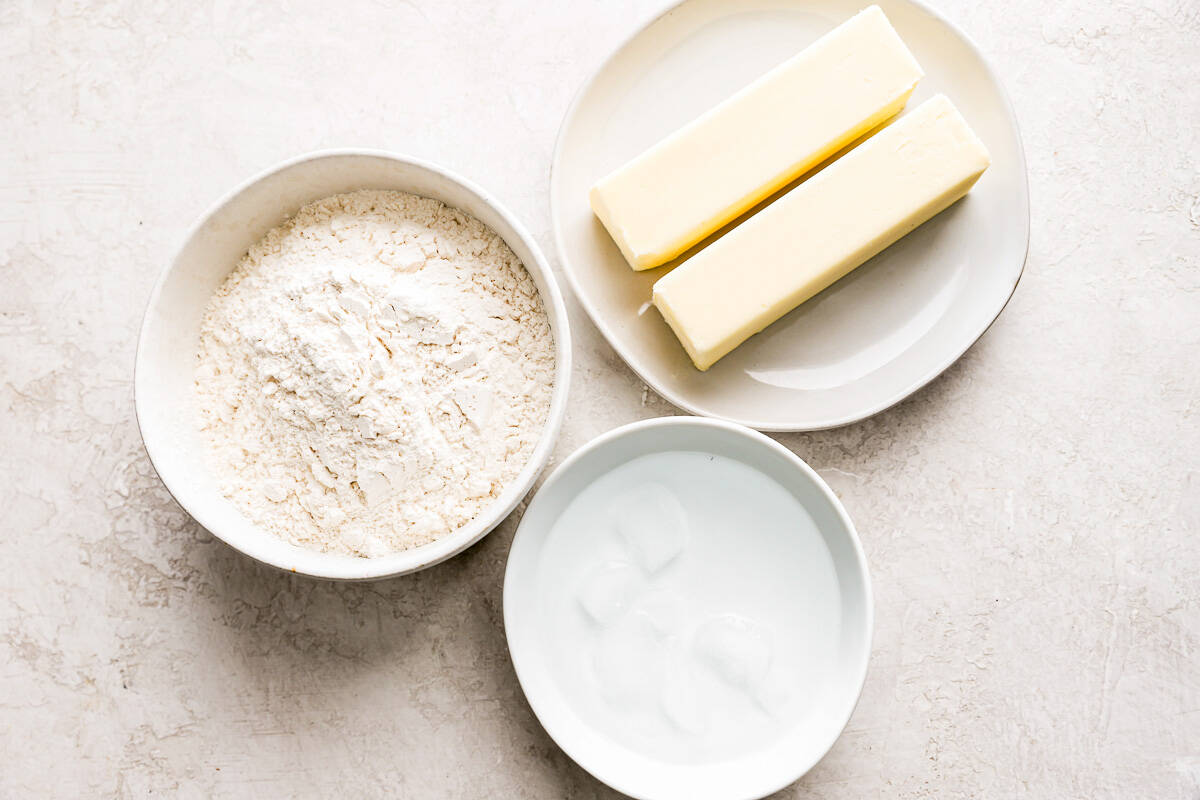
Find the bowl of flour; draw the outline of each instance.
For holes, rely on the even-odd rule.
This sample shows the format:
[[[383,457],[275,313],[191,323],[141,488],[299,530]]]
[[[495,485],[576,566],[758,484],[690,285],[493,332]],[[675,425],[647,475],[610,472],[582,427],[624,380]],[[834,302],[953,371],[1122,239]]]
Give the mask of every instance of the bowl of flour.
[[[284,570],[337,580],[378,578],[423,569],[464,550],[499,524],[526,495],[547,461],[565,411],[570,365],[569,330],[562,297],[543,255],[519,222],[485,191],[434,165],[392,154],[357,150],[320,152],[296,159],[261,174],[223,198],[195,226],[154,290],[141,331],[135,373],[136,414],[147,450],[160,478],[181,506],[217,537],[248,555]]]

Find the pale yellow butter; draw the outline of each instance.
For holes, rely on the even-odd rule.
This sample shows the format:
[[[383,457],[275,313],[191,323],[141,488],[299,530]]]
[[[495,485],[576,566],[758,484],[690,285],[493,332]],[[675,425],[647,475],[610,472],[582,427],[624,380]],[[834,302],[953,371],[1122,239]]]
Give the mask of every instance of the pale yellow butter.
[[[699,369],[704,370],[749,338],[965,195],[990,163],[989,153],[947,97],[938,94],[898,120],[657,281],[652,299]]]
[[[872,5],[730,98],[595,184],[590,193],[591,206],[633,268],[639,270],[661,266],[847,145],[899,112],[924,73],[879,8]]]

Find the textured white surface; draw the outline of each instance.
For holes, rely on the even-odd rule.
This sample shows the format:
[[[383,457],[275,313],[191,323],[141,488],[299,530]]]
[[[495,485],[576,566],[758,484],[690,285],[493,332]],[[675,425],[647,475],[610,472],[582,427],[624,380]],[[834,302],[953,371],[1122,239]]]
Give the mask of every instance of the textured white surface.
[[[175,506],[152,473],[134,425],[130,386],[135,335],[152,282],[189,225],[221,192],[259,169],[306,150],[337,145],[383,146],[437,161],[478,181],[510,205],[548,251],[547,168],[560,116],[585,74],[659,2],[532,0],[518,10],[481,2],[364,3],[333,10],[328,3],[107,3],[92,8],[37,0],[0,7],[4,152],[0,156],[0,564],[0,794],[117,797],[400,793],[406,796],[611,797],[549,742],[523,701],[506,655],[499,611],[502,569],[517,515],[469,552],[422,574],[374,584],[339,585],[285,576],[257,566],[212,539]],[[1006,313],[957,366],[907,403],[866,422],[830,432],[778,437],[830,480],[859,526],[873,571],[878,620],[872,669],[858,710],[832,754],[780,797],[1200,797],[1200,240],[1200,10],[1189,0],[985,4],[947,0],[938,7],[976,39],[1006,80],[1023,127],[1032,178],[1033,243],[1026,275]],[[634,380],[575,307],[576,361],[573,401],[557,455],[622,422],[673,412]]]
[[[245,517],[275,536],[311,550],[377,557],[432,542],[490,513],[493,522],[506,506],[498,497],[515,485],[547,427],[555,364],[554,338],[533,278],[498,233],[470,215],[434,199],[404,193],[365,190],[331,197],[307,205],[256,243],[212,298],[201,331],[195,386],[197,420],[204,437],[195,456],[207,459],[225,494]],[[164,470],[148,433],[142,436],[158,470]],[[177,494],[176,499],[208,526],[202,511]],[[134,390],[139,409],[146,396]]]

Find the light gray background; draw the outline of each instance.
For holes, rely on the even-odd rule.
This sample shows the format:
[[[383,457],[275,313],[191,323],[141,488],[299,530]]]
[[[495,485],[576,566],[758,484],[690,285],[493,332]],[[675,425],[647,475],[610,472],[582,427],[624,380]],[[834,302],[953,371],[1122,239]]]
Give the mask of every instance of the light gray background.
[[[114,2],[95,5],[29,0],[0,4],[0,477],[0,796],[358,796],[588,798],[612,796],[556,749],[528,710],[506,654],[500,611],[502,570],[518,513],[472,551],[418,576],[358,586],[324,583],[271,573],[213,540],[172,503],[147,462],[132,415],[131,370],[139,319],[154,279],[196,215],[234,184],[277,161],[321,146],[374,145],[433,159],[480,182],[514,210],[552,257],[546,175],[556,130],[573,92],[607,52],[662,3],[655,0],[544,0],[500,7],[490,2]],[[779,797],[1200,797],[1200,166],[1200,8],[1194,0],[937,2],[980,43],[1006,81],[1021,121],[1032,175],[1033,241],[1025,277],[1001,320],[953,369],[913,399],[866,422],[830,432],[779,437],[832,483],[860,528],[875,582],[878,624],[869,680],[848,730],[825,761]],[[613,425],[673,412],[624,367],[571,300],[576,347],[573,399],[556,459]]]

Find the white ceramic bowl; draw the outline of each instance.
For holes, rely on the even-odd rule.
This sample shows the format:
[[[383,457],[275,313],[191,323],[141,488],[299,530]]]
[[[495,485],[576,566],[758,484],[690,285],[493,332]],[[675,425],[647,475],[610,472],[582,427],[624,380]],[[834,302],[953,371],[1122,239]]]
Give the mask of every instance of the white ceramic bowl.
[[[256,176],[217,202],[193,228],[153,291],[140,334],[135,369],[136,416],[148,454],[163,483],[180,505],[210,532],[234,548],[262,562],[292,572],[333,579],[371,579],[407,573],[431,566],[468,548],[503,520],[526,494],[547,461],[565,412],[570,370],[570,338],[564,302],[544,256],[521,224],[495,199],[475,185],[433,164],[394,154],[364,149],[315,152],[292,160]],[[201,320],[209,299],[253,243],[304,205],[325,197],[364,188],[402,191],[434,198],[471,214],[498,233],[520,259],[538,287],[555,340],[555,383],[548,421],[528,462],[491,507],[469,524],[432,543],[400,553],[370,559],[315,552],[296,547],[259,528],[237,510],[218,490],[209,472],[195,421],[193,380]]]
[[[504,619],[511,657],[523,691],[540,722],[560,747],[583,768],[615,789],[641,800],[707,800],[762,797],[798,779],[828,752],[847,723],[862,691],[869,659],[873,617],[868,567],[852,522],[827,484],[800,458],[767,436],[733,423],[694,417],[667,417],[635,423],[603,434],[572,454],[546,479],[524,513],[509,556],[504,584]],[[555,532],[557,521],[568,516],[572,501],[590,487],[599,486],[609,472],[645,455],[679,450],[721,456],[756,470],[796,500],[810,517],[817,545],[828,551],[835,589],[797,611],[835,626],[820,672],[789,671],[803,695],[820,700],[810,707],[779,706],[781,728],[767,742],[730,757],[683,761],[655,756],[644,740],[639,747],[633,724],[613,728],[595,708],[593,686],[572,677],[587,669],[575,660],[564,666],[561,653],[577,647],[555,632],[554,615],[573,601],[559,591],[573,592],[576,582],[561,583],[567,571],[553,555],[567,551],[590,558],[577,543],[566,547],[553,539],[577,530]],[[776,533],[758,534],[764,510],[750,504],[721,566],[776,563],[803,584],[807,577]],[[739,602],[746,605],[785,602],[776,578],[743,585],[695,581],[720,603]],[[776,636],[798,642],[808,641],[804,629],[779,628]],[[721,498],[719,490],[708,496],[723,506],[739,504],[741,496]],[[589,543],[604,538],[596,530],[583,531]],[[810,536],[798,521],[795,536]],[[707,596],[684,601],[702,604]],[[746,547],[762,548],[746,555]]]

